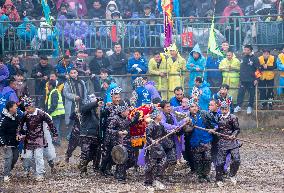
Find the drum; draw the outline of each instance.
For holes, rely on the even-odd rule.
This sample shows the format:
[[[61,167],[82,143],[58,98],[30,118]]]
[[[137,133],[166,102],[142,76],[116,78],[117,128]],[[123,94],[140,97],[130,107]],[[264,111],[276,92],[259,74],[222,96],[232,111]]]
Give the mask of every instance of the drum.
[[[117,164],[124,164],[127,160],[128,159],[128,155],[127,148],[122,145],[118,145],[114,146],[111,152],[111,154],[113,161]]]

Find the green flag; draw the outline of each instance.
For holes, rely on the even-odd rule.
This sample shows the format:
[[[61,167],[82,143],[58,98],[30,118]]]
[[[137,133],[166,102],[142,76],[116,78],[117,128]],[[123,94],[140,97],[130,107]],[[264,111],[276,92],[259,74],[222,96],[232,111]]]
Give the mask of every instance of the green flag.
[[[210,31],[208,43],[208,52],[210,52],[215,55],[219,56],[223,56],[223,54],[220,49],[217,43],[216,38],[214,24],[215,26],[214,21],[214,17],[213,17],[211,26]]]

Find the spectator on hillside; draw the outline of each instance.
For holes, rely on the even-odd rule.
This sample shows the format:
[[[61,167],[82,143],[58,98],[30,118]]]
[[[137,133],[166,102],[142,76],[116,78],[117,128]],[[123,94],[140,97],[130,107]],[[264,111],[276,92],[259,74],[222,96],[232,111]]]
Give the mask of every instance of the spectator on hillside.
[[[95,57],[90,61],[89,66],[92,76],[93,80],[94,90],[95,92],[99,92],[101,89],[99,81],[99,77],[98,76],[100,73],[101,69],[108,69],[110,68],[110,64],[108,59],[104,56],[104,53],[102,49],[101,48],[97,48],[95,52]]]
[[[18,22],[20,21],[20,17],[16,8],[12,2],[11,0],[6,0],[0,13],[1,13],[2,16],[4,14],[8,16],[10,21],[14,21]]]
[[[56,86],[59,92],[62,93],[64,86],[64,82],[59,81],[58,78],[57,73],[55,71],[51,71],[53,72],[50,72],[49,80],[54,81],[56,82]],[[45,106],[47,105],[49,93],[49,86],[47,81],[45,88]]]
[[[110,38],[113,43],[121,42],[121,41],[125,35],[126,31],[125,25],[123,21],[119,21],[117,20],[121,19],[121,15],[119,11],[115,11],[111,13],[111,21],[106,21],[107,26],[102,28],[101,28],[100,32],[100,36],[107,38]],[[108,41],[109,43],[111,42],[109,41]]]
[[[144,22],[139,19],[139,17],[138,13],[133,13],[132,17],[130,18],[132,19],[127,25],[127,32],[126,44],[131,47],[140,47],[146,44],[146,37],[147,35],[145,34],[146,30],[146,26]]]
[[[128,72],[126,70],[127,68],[127,64],[128,60],[125,53],[122,52],[122,49],[121,44],[117,43],[114,46],[114,53],[108,57],[112,74],[113,75],[124,75]],[[122,77],[116,77],[115,79],[118,85],[121,86],[123,90],[124,88],[123,86],[125,85],[124,80],[123,81]]]
[[[9,73],[8,67],[3,63],[3,59],[1,56],[0,61],[0,93],[4,87],[7,86],[8,83]]]
[[[4,49],[7,49],[8,48],[10,43],[9,36],[8,36],[11,30],[8,29],[13,29],[13,28],[9,21],[10,21],[8,17],[9,16],[3,15],[1,15],[0,18],[0,44],[3,45],[4,43]],[[3,50],[1,47],[0,52],[0,57],[4,56],[3,55]]]
[[[70,36],[72,40],[73,41],[77,41],[75,40],[80,39],[84,41],[85,41],[87,36],[88,36],[89,32],[88,28],[88,24],[84,21],[82,21],[78,18],[77,17],[76,21],[72,22],[71,25]]]
[[[284,93],[284,48],[283,48],[281,53],[278,55],[277,62],[277,68],[280,72],[279,81],[279,88],[277,90],[278,95],[280,95]]]
[[[58,0],[56,4],[57,11],[58,10],[59,10],[61,6],[62,3],[68,4],[70,12],[75,13],[73,14],[79,17],[81,17],[87,15],[87,7],[85,1],[86,0]]]
[[[190,72],[190,76],[188,84],[189,86],[189,94],[191,94],[191,91],[195,84],[195,78],[199,76],[204,78],[204,71],[206,63],[206,61],[204,57],[198,44],[196,44],[192,51],[190,53],[186,66],[187,70],[191,71]]]
[[[70,78],[66,81],[64,85],[63,94],[65,98],[65,106],[64,104],[65,110],[65,123],[68,128],[68,132],[71,132],[72,121],[70,121],[70,117],[72,113],[76,111],[80,111],[83,104],[87,103],[87,96],[88,94],[85,83],[78,77],[78,73],[76,69],[72,68],[69,72],[71,72],[69,74]],[[79,109],[74,109],[77,108]]]
[[[109,1],[109,2],[106,7],[106,13],[105,11],[106,17],[106,19],[110,21],[107,21],[107,25],[108,24],[111,22],[112,18],[112,13],[117,12],[119,12],[118,7],[115,1]]]
[[[89,68],[89,66],[87,62],[87,58],[85,56],[81,56],[83,55],[79,53],[78,52],[76,60],[74,62],[74,68],[76,68],[78,72],[78,75],[81,76],[88,76],[92,73],[91,72]],[[83,79],[85,79],[84,77]]]
[[[75,64],[71,63],[70,58],[68,55],[65,55],[61,61],[57,64],[55,68],[56,68],[56,72],[58,76],[59,80],[60,81],[64,82],[69,78],[69,74],[72,68],[73,69]]]
[[[244,50],[244,56],[241,63],[240,70],[240,83],[237,100],[237,105],[234,111],[236,113],[240,111],[241,111],[241,107],[243,103],[246,90],[248,91],[249,95],[249,102],[247,110],[247,114],[251,114],[254,103],[255,91],[255,87],[257,83],[258,85],[258,80],[259,78],[257,73],[256,73],[260,68],[259,61],[257,57],[253,54],[253,49],[251,45],[245,45]]]
[[[218,91],[220,84],[221,86],[222,80],[222,75],[220,71],[219,70],[219,64],[223,58],[224,57],[211,55],[207,57],[206,64],[206,69],[210,71],[205,72],[207,73],[207,79],[208,83],[214,88],[211,88],[212,92],[215,93]]]
[[[10,74],[9,78],[13,77],[18,73],[16,72],[20,71],[24,73],[27,73],[28,72],[26,68],[21,64],[20,63],[19,57],[17,56],[13,56],[11,59],[10,64],[7,65],[7,66],[9,70],[9,76]]]
[[[35,25],[30,21],[28,17],[26,17],[23,19],[23,23],[18,26],[17,29],[17,34],[19,38],[22,42],[23,43],[19,45],[22,45],[26,46],[30,45],[31,41],[34,39],[37,34],[37,29]],[[24,48],[25,50],[25,47]]]
[[[77,16],[68,9],[69,7],[69,5],[65,3],[63,3],[62,5],[61,3],[60,10],[58,12],[57,17],[61,17],[59,16],[64,15],[66,18],[71,19]]]
[[[4,97],[5,95],[8,100],[9,101],[19,102],[19,99],[16,92],[17,88],[17,82],[14,78],[10,78],[9,83],[9,85],[3,88],[2,92],[1,93]]]
[[[148,70],[148,63],[146,59],[142,56],[140,51],[139,50],[135,50],[133,55],[128,61],[128,63],[127,72],[133,75],[138,75],[136,76],[132,76],[132,80],[136,79],[137,77],[138,76],[142,74],[146,74]]]
[[[67,20],[66,22],[67,18],[66,16],[62,14],[63,15],[59,15],[57,19],[56,26],[57,29],[59,34],[58,34],[59,36],[59,38],[62,42],[62,37],[64,41],[67,45],[70,41],[70,37],[71,25]]]
[[[168,70],[168,98],[171,98],[174,94],[174,89],[177,87],[183,87],[184,85],[184,79],[183,74],[185,70],[186,61],[185,60],[179,53],[177,48],[176,45],[172,45],[169,49],[170,55],[167,60]]]
[[[156,52],[154,53],[154,57],[150,59],[148,66],[149,71],[147,72],[151,75],[150,79],[154,81],[156,84],[157,89],[161,92],[162,99],[166,100],[167,98],[168,81],[167,76],[167,65],[165,56],[162,53]]]
[[[38,95],[44,95],[45,93],[45,87],[48,80],[50,74],[53,70],[53,68],[48,62],[48,58],[45,56],[41,56],[40,59],[39,64],[33,67],[31,75],[32,78],[35,78],[35,94]],[[36,104],[42,107],[44,106],[44,102],[43,98],[41,98],[37,97],[37,99]]]
[[[236,104],[237,101],[238,91],[240,75],[240,62],[235,56],[234,58],[234,54],[232,51],[228,51],[227,54],[226,58],[224,58],[221,62],[219,66],[219,68],[222,72],[223,80],[223,84],[227,84],[230,88],[230,94],[233,98],[233,102]]]
[[[184,92],[182,87],[176,87],[174,90],[174,94],[175,96],[170,99],[170,104],[172,107],[176,107],[181,106],[182,100],[184,97]]]
[[[23,73],[20,70],[16,75],[15,77],[16,83],[17,86],[15,87],[17,88],[16,91],[18,98],[25,97],[23,96],[27,96],[31,95],[29,93],[28,85]]]
[[[95,18],[104,19],[106,16],[106,12],[104,8],[103,8],[100,0],[94,0],[92,6],[91,10],[90,8],[88,12],[88,17],[91,19]]]
[[[153,12],[152,14],[152,8],[150,4],[148,4],[144,5],[144,7],[143,11],[144,11],[142,15],[141,14],[141,18],[151,19],[156,17],[155,16]],[[152,20],[145,20],[146,24],[150,24],[150,21]]]
[[[33,0],[13,0],[14,4],[14,5],[16,8],[20,16],[20,18],[23,18],[27,16],[32,16],[34,9],[34,5],[32,1]]]
[[[272,71],[277,68],[276,63],[277,58],[272,55],[271,55],[269,50],[264,50],[263,53],[263,55],[259,57],[259,62],[261,66],[261,68],[262,74],[260,78],[259,83],[260,100],[267,100],[264,102],[262,102],[261,107],[264,110],[268,109],[271,110],[273,109],[273,105],[272,103],[274,96],[273,90],[274,85],[274,81],[275,73]]]
[[[244,16],[243,12],[239,5],[238,4],[238,0],[229,0],[229,4],[224,10],[222,16],[223,17],[220,21],[220,23],[225,23],[229,21],[229,18],[228,17],[232,15],[234,13],[239,15],[240,16]]]

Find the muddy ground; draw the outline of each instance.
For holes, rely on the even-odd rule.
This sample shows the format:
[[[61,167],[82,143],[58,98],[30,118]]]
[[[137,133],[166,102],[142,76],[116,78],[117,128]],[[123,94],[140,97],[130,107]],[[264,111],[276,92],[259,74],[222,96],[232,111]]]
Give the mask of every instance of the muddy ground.
[[[245,143],[241,149],[241,155],[242,163],[238,175],[238,185],[233,187],[228,180],[225,183],[227,187],[219,188],[214,184],[214,171],[211,172],[212,183],[205,183],[201,184],[197,182],[196,176],[192,175],[188,169],[183,169],[179,166],[179,171],[175,171],[174,178],[175,182],[165,183],[167,189],[159,192],[219,192],[236,192],[240,193],[255,192],[259,193],[262,192],[284,192],[284,130],[280,129],[275,129],[271,130],[249,130],[243,131],[240,137],[251,140],[255,142],[270,146],[269,148],[265,148],[251,144]],[[143,185],[143,176],[136,174],[131,169],[128,174],[128,179],[126,184],[118,184],[114,178],[105,178],[98,173],[94,173],[90,168],[90,173],[88,178],[80,178],[77,166],[79,158],[79,150],[76,150],[69,165],[63,165],[64,153],[66,146],[65,142],[62,147],[58,149],[57,174],[51,174],[47,166],[46,178],[44,182],[37,183],[32,178],[28,179],[24,178],[23,171],[19,160],[13,174],[12,181],[4,185],[2,178],[2,171],[0,174],[1,179],[0,186],[0,192],[93,192],[97,193],[106,192],[119,192],[123,193],[132,192],[148,192]],[[1,150],[0,157],[0,163],[1,169],[3,164],[3,155]]]

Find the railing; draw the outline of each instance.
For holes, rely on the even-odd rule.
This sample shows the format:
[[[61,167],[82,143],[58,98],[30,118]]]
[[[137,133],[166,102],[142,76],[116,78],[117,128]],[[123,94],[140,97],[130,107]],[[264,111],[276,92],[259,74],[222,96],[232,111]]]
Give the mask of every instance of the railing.
[[[148,49],[152,49],[163,48],[164,41],[163,24],[163,18],[153,19],[140,18],[136,20],[131,19],[114,21],[102,20],[81,19],[80,28],[76,20],[58,20],[55,26],[57,30],[53,31],[54,29],[47,25],[43,25],[40,21],[32,21],[33,26],[31,32],[27,33],[19,34],[20,31],[25,32],[25,27],[18,27],[20,23],[0,21],[1,39],[0,37],[2,53],[17,52],[35,52],[39,51],[51,54],[54,49],[54,43],[56,38],[59,42],[59,47],[63,53],[67,49],[76,50],[76,40],[81,39],[87,50],[91,51],[99,47],[106,50],[112,48],[115,42],[120,42],[125,49],[137,48]],[[216,17],[215,21],[215,25],[217,40],[219,44],[226,39],[235,50],[240,50],[244,44],[250,44],[259,49],[263,48],[280,49],[284,46],[284,22],[280,21],[262,21],[263,16],[249,16],[247,17],[227,17],[229,18]],[[184,18],[174,18],[174,40],[178,46],[181,52],[198,43],[205,52],[207,47],[211,23],[210,18],[198,18],[194,19]],[[224,18],[226,22],[219,22]]]
[[[279,73],[284,71],[281,71],[275,70],[275,73],[274,86],[270,87],[264,87],[258,86],[257,94],[259,95],[259,89],[262,89],[273,88],[274,96],[273,100],[260,100],[259,96],[258,98],[258,102],[260,103],[265,102],[272,102],[277,105],[284,105],[284,97],[283,99],[284,91],[284,86],[280,86],[279,81]],[[122,94],[123,98],[129,98],[131,97],[132,89],[132,77],[137,75],[125,74],[127,75],[114,75],[112,76],[123,89],[123,90]],[[89,76],[81,76],[80,78],[84,80],[85,81],[87,85],[87,89],[89,93],[94,93],[98,96],[102,96],[103,98],[102,92],[94,92],[94,90],[93,79]],[[190,96],[189,91],[188,82],[190,75],[189,71],[184,71],[183,75],[181,77],[183,81],[181,84],[184,85],[184,90],[185,96],[191,97]],[[27,81],[30,89],[34,89],[36,87],[32,86],[35,85],[35,79],[31,78],[28,78]],[[33,94],[31,95],[39,100],[36,101],[45,101],[42,99],[46,96]],[[212,93],[213,94],[217,93],[217,90],[219,90],[219,87],[214,87],[210,86],[209,88],[211,89]],[[153,77],[156,77],[156,75],[144,74],[140,76],[147,76],[150,81]],[[238,91],[238,87],[230,87],[229,95],[232,91]],[[167,89],[158,90],[160,91],[160,93],[167,95],[168,91]],[[278,90],[278,89],[282,89],[282,96],[281,96],[277,94]],[[181,74],[169,74],[169,76],[167,77],[179,75]],[[205,70],[205,72],[213,71],[217,71],[219,70],[215,70],[211,69],[212,70]],[[34,90],[30,90],[30,93],[34,93]],[[246,97],[244,102],[248,102],[247,98]],[[233,100],[236,102],[236,99]],[[181,85],[176,85],[179,86]]]

